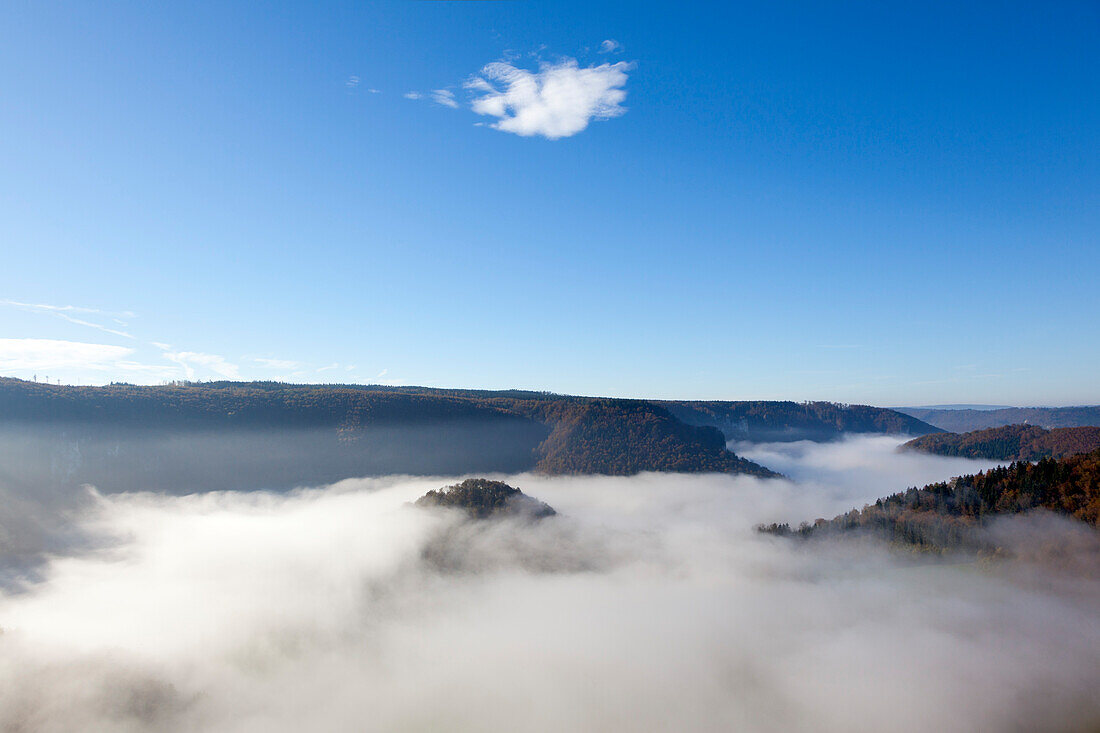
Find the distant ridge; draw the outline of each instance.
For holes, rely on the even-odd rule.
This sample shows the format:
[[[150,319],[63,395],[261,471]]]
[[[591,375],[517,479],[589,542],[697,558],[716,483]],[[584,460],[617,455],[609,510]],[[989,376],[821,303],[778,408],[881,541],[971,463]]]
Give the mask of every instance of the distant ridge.
[[[948,431],[959,433],[1014,424],[1030,424],[1049,429],[1056,428],[1100,425],[1100,406],[1072,406],[1068,407],[1020,407],[985,409],[896,408],[901,412]]]
[[[495,392],[344,385],[326,386],[228,382],[150,386],[73,387],[0,378],[0,485],[75,487],[88,482],[106,491],[155,490],[180,493],[216,489],[280,489],[327,483],[350,477],[398,474],[441,475],[524,472],[628,475],[644,471],[745,473],[766,478],[777,474],[728,450],[721,432],[713,427],[684,424],[657,404],[636,400],[608,400],[516,391]]]
[[[940,405],[926,405],[920,406],[898,407],[891,408],[898,411],[905,412],[909,410],[969,410],[982,411],[1008,409],[1013,409],[1015,406],[1005,405],[967,404],[942,404]]]
[[[710,425],[719,428],[729,440],[757,442],[784,442],[806,440],[821,442],[835,440],[849,434],[892,434],[918,436],[940,432],[940,429],[912,416],[891,409],[859,405],[850,405],[826,402],[756,401],[684,401],[662,403],[678,418],[689,424]]]
[[[212,489],[284,488],[335,481],[346,477],[395,474],[450,475],[536,471],[548,474],[629,475],[645,471],[742,473],[768,478],[777,474],[728,450],[727,440],[831,440],[848,433],[906,433],[919,436],[938,430],[910,416],[882,408],[828,403],[760,402],[668,402],[569,396],[519,390],[493,391],[351,385],[298,385],[268,382],[183,383],[158,386],[112,385],[101,387],[61,386],[0,377],[0,465],[10,472],[0,482],[75,486],[85,482],[109,490],[157,490],[183,492]]]

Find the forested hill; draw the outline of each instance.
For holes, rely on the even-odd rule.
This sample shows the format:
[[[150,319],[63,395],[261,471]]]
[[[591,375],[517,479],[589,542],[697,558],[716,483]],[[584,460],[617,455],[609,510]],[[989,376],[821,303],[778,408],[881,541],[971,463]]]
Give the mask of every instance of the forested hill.
[[[724,436],[715,427],[686,425],[657,404],[642,401],[581,398],[530,392],[488,392],[387,387],[292,385],[268,383],[218,383],[145,386],[71,387],[0,378],[0,484],[73,486],[88,482],[104,490],[150,489],[173,491],[212,489],[280,488],[357,476],[395,474],[444,475],[535,470],[547,473],[633,474],[642,471],[725,472],[772,476],[773,472],[726,450]]]
[[[1096,528],[1100,520],[1100,450],[1061,459],[1045,458],[1034,464],[1024,461],[978,473],[898,493],[829,520],[819,519],[813,524],[804,523],[793,531],[788,524],[775,524],[758,529],[768,533],[808,538],[866,532],[900,544],[936,551],[957,549],[996,550],[995,544],[980,530],[996,517],[1019,514],[1035,509],[1043,509],[1078,519]]]
[[[943,431],[914,417],[889,409],[860,405],[843,405],[827,402],[751,401],[680,401],[662,403],[674,416],[689,424],[719,427],[729,440],[740,440],[758,442],[809,440],[822,442],[837,439],[846,434],[861,433],[880,433],[919,436]]]
[[[1100,406],[1080,406],[1076,407],[1015,407],[977,410],[973,409],[895,408],[901,412],[950,432],[961,433],[1007,425],[1028,424],[1050,429],[1054,428],[1092,426],[1100,425]]]
[[[993,460],[1014,461],[1018,460],[1033,461],[1048,457],[1059,458],[1092,451],[1100,447],[1100,427],[1074,427],[1049,430],[1034,425],[1011,425],[959,434],[953,433],[942,433],[926,435],[903,444],[902,448],[941,455]]]

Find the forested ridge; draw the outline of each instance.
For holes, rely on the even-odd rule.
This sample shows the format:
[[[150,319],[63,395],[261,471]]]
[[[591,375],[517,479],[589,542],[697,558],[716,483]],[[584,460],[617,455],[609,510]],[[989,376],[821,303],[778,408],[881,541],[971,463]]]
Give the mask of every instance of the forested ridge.
[[[970,549],[989,549],[988,542],[979,531],[996,517],[1019,514],[1035,509],[1043,509],[1080,520],[1096,528],[1100,519],[1100,454],[1099,450],[1060,459],[1044,458],[1036,463],[1023,461],[919,488],[914,487],[878,500],[874,504],[851,510],[830,520],[820,519],[792,529],[787,523],[759,527],[762,532],[804,538],[841,535],[862,531],[905,545],[931,550]]]
[[[30,485],[41,483],[175,491],[287,487],[355,476],[399,473],[434,475],[491,472],[630,474],[642,471],[745,472],[767,477],[773,473],[728,451],[718,429],[684,425],[659,406],[638,400],[605,400],[516,391],[490,392],[339,385],[328,386],[233,382],[152,386],[69,387],[0,379],[0,457],[9,468],[0,481]]]
[[[770,476],[776,474],[727,450],[726,439],[781,440],[835,438],[847,432],[927,433],[936,429],[889,409],[822,403],[764,402],[666,402],[573,396],[522,390],[490,391],[366,385],[298,385],[270,382],[179,383],[157,386],[64,386],[0,378],[0,457],[15,469],[9,480],[33,482],[45,471],[54,483],[176,490],[289,486],[353,476],[401,473],[434,475],[535,470],[550,474],[583,473],[626,475],[642,471],[725,472]]]
[[[953,433],[931,434],[914,439],[902,445],[902,449],[919,451],[945,456],[1011,461],[1035,461],[1046,457],[1060,458],[1100,448],[1100,427],[1093,426],[1047,429],[1032,425],[1011,425],[959,434]]]

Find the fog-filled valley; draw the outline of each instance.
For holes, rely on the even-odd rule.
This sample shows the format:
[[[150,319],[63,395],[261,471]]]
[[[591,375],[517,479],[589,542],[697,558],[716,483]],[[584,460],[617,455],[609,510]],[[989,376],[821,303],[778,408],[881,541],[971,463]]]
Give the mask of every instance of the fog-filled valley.
[[[1100,77],[1100,3],[938,3],[278,2],[50,2],[0,3],[0,733],[1100,733]]]
[[[62,731],[531,730],[1091,730],[1100,725],[1100,632],[1094,616],[1100,602],[1095,531],[1050,515],[1013,516],[990,528],[1006,545],[1061,541],[1061,559],[992,561],[913,554],[861,537],[804,544],[755,532],[758,523],[830,517],[894,491],[988,468],[994,463],[897,451],[902,437],[870,436],[825,443],[732,444],[734,451],[786,476],[647,473],[631,476],[493,475],[554,507],[556,516],[475,521],[454,510],[416,507],[411,502],[461,476],[355,478],[283,492],[115,493],[109,485],[48,497],[10,489],[3,503],[4,579],[0,610],[0,729]]]

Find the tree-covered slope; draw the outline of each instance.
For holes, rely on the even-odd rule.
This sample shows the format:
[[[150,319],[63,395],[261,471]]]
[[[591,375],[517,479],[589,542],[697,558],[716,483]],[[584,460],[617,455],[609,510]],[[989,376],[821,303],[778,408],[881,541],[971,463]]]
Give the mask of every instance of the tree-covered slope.
[[[594,400],[562,410],[551,434],[539,449],[539,469],[552,474],[579,474],[594,473],[624,475],[647,471],[746,473],[759,476],[776,476],[774,472],[738,456],[726,449],[724,436],[718,429],[708,426],[692,426],[679,421],[663,408],[641,401],[615,400]]]
[[[820,519],[793,529],[788,524],[776,524],[759,528],[764,532],[805,538],[865,532],[896,542],[929,550],[970,549],[987,549],[987,541],[978,531],[993,518],[1042,509],[1078,519],[1096,528],[1100,519],[1100,450],[1061,459],[1045,458],[1034,464],[1024,461],[978,473],[897,493],[829,520]]]
[[[947,456],[1010,461],[1034,461],[1047,457],[1058,458],[1091,451],[1100,448],[1100,427],[1091,426],[1087,427],[1058,428],[1051,430],[1031,425],[1012,425],[959,434],[945,433],[926,435],[903,444],[901,448]]]

